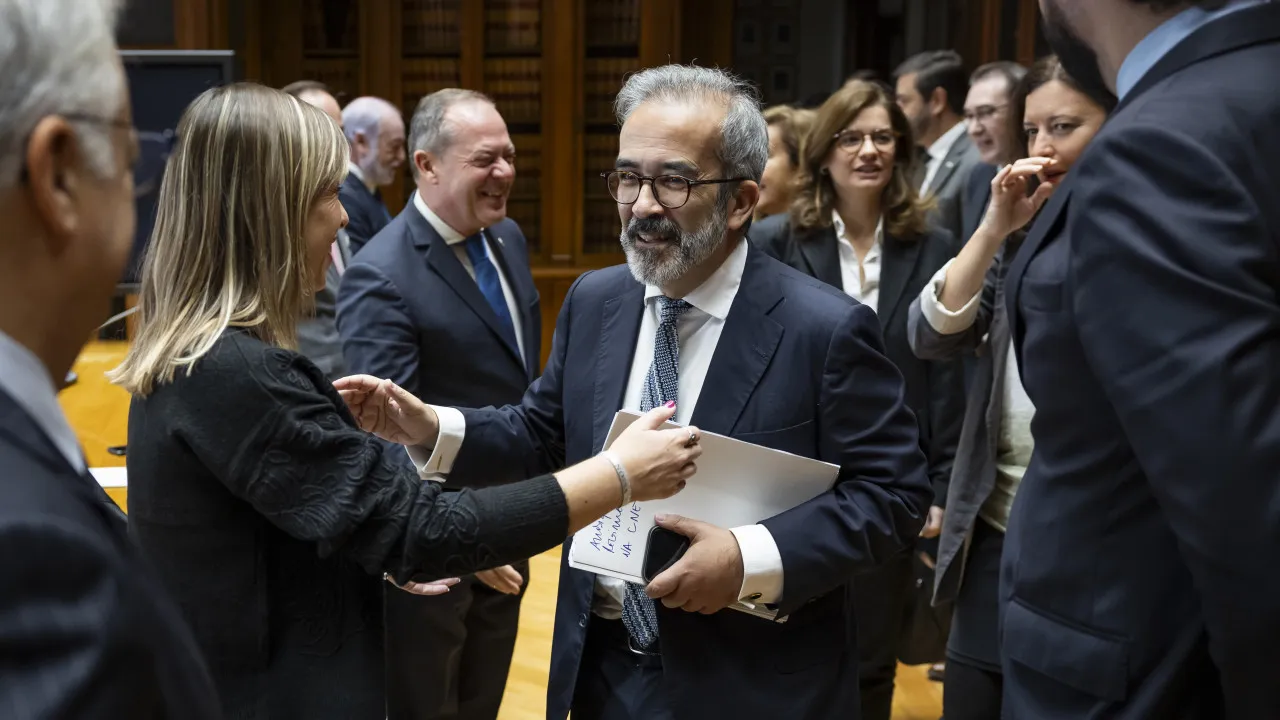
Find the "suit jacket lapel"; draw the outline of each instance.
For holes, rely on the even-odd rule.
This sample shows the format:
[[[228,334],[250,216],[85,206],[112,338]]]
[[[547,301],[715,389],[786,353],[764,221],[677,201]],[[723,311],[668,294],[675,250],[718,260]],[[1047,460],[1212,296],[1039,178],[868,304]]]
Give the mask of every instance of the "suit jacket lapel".
[[[622,406],[623,396],[633,363],[644,306],[644,286],[637,282],[627,281],[628,285],[620,294],[606,301],[602,308],[596,370],[593,412],[593,451],[598,451],[602,447],[615,414]]]
[[[795,243],[809,268],[812,276],[838,289],[843,290],[843,284],[837,240],[834,227],[829,226],[815,229],[796,238]]]
[[[1115,116],[1134,99],[1159,82],[1188,66],[1204,59],[1264,42],[1280,41],[1280,4],[1273,1],[1233,12],[1198,29],[1173,48],[1152,67],[1118,105],[1110,117]]]
[[[767,257],[754,246],[750,246],[740,287],[725,321],[690,423],[711,432],[729,434],[733,431],[742,412],[773,357],[783,336],[783,327],[767,315],[783,298],[782,291]]]
[[[489,328],[497,340],[507,351],[511,358],[527,371],[527,365],[518,352],[503,336],[495,314],[473,279],[448,245],[421,213],[408,213],[409,225],[415,244],[426,251],[426,259],[429,265],[464,301],[470,308]]]
[[[928,189],[928,194],[936,194],[949,180],[954,173],[962,156],[968,149],[970,145],[970,141],[967,135],[961,135],[953,144],[944,158]]]
[[[886,235],[882,245],[882,254],[879,298],[877,304],[877,312],[882,328],[888,327],[889,323],[899,306],[909,278],[914,274],[919,258],[920,242],[908,242]]]
[[[1072,175],[1068,173],[1067,178],[1041,210],[1039,215],[1034,221],[1026,240],[1018,251],[1006,277],[1005,293],[1006,307],[1011,337],[1017,357],[1021,363],[1022,323],[1018,301],[1021,279],[1029,264],[1048,238],[1057,233],[1061,224],[1065,219],[1065,210],[1070,193]]]
[[[526,273],[515,273],[510,269],[518,266],[519,259],[512,256],[514,252],[507,247],[502,237],[491,231],[486,232],[500,271],[506,279],[515,299],[521,319],[521,327],[525,352],[525,363],[532,381],[539,359],[534,351],[539,344],[534,332],[534,324],[530,315],[531,308],[536,289],[527,282]]]

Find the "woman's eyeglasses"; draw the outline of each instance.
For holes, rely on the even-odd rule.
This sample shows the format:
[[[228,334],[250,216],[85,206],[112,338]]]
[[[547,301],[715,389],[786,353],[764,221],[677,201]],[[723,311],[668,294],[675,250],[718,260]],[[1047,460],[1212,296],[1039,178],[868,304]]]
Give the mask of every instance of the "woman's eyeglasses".
[[[852,153],[860,151],[869,136],[874,147],[880,150],[888,150],[894,147],[898,135],[891,130],[878,130],[868,133],[857,130],[843,130],[833,135],[837,147],[846,152]]]

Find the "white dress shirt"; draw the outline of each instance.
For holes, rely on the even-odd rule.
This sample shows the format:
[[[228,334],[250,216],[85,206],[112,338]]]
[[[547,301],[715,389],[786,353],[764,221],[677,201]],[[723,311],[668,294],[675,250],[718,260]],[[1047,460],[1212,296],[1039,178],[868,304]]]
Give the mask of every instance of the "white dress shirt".
[[[926,168],[926,174],[919,191],[922,197],[926,195],[945,158],[955,144],[967,131],[967,125],[962,119],[927,148],[928,158]]]
[[[688,424],[698,402],[701,390],[726,319],[740,285],[748,251],[745,239],[703,284],[683,298],[694,307],[682,315],[677,324],[679,346],[676,412],[673,422]],[[738,597],[756,603],[775,603],[782,597],[783,569],[780,552],[770,532],[761,524],[730,529],[739,544],[744,568],[744,577]],[[654,358],[657,330],[660,324],[659,287],[646,286],[644,298],[645,305],[633,360],[623,399],[623,409],[640,411],[644,382]],[[439,418],[440,432],[436,446],[424,460],[425,449],[408,448],[422,478],[434,479],[449,472],[465,434],[465,420],[456,409],[433,406]],[[615,619],[620,618],[625,582],[598,576],[593,611],[602,618]]]
[[[837,212],[832,211],[833,224],[836,235],[841,268],[842,288],[844,292],[873,310],[877,310],[880,280],[883,239],[883,217],[878,221],[874,243],[860,262],[854,248],[846,233],[845,224]]]
[[[1035,408],[1021,381],[1012,341],[1009,347],[1002,393],[1002,410],[997,441],[997,478],[991,494],[980,509],[979,516],[1000,530],[1004,532],[1014,496],[1029,464],[1034,446],[1030,425],[1035,413]],[[922,290],[920,297],[921,313],[927,323],[940,334],[947,335],[963,332],[972,326],[978,314],[982,293],[981,289],[956,312],[949,311],[940,301],[947,272],[955,260],[951,260],[938,270]]]
[[[44,365],[32,352],[0,330],[0,389],[9,395],[32,419],[40,430],[45,434],[73,468],[80,472],[86,471],[85,461],[78,441],[57,400],[57,388]]]
[[[413,197],[414,205],[438,234],[444,239],[474,281],[475,270],[466,251],[465,244],[466,237],[454,229],[435,214],[415,190]],[[489,237],[488,231],[482,231],[485,241],[484,245],[486,256],[497,272],[508,310],[511,317],[521,359],[525,358],[525,344],[523,336],[522,315],[517,301],[500,264],[495,257],[490,244],[495,240]],[[497,242],[503,242],[498,237]]]

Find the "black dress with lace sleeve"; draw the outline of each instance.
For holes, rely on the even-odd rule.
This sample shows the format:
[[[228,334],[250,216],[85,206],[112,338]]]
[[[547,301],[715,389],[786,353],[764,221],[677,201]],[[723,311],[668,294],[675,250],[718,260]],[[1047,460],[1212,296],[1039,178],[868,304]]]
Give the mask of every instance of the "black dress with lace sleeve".
[[[382,591],[401,592],[380,579],[385,571],[397,578],[425,580],[461,575],[527,558],[564,542],[569,525],[565,497],[551,475],[490,489],[450,491],[440,484],[419,479],[402,448],[391,446],[360,430],[324,374],[301,355],[265,344],[244,331],[227,331],[194,369],[131,404],[128,444],[128,504],[130,532],[180,604],[201,645],[229,717],[383,718]]]

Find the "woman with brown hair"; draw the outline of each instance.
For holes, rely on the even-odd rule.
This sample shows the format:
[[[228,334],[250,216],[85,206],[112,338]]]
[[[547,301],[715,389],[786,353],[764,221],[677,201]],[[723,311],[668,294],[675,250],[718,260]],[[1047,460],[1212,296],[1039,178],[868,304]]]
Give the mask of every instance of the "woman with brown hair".
[[[698,448],[691,429],[654,431],[673,410],[658,408],[604,453],[559,473],[505,486],[452,492],[418,476],[404,450],[362,431],[343,398],[315,365],[294,351],[297,320],[325,279],[331,243],[347,218],[336,193],[347,169],[347,143],[338,127],[322,111],[275,90],[245,83],[207,90],[186,109],[160,191],[157,218],[142,272],[141,331],[112,379],[134,395],[128,424],[129,531],[176,598],[203,651],[229,718],[384,718],[382,580],[407,581],[466,574],[520,560],[559,545],[571,533],[630,501],[670,496],[691,476]],[[376,388],[394,401],[362,404],[362,396],[346,398],[364,416],[366,407],[393,408],[389,414],[358,419],[372,427],[392,426],[424,410],[413,396],[385,381]],[[447,582],[412,586],[426,594],[447,591]]]
[[[1011,345],[1004,294],[1004,278],[1035,214],[1083,152],[1111,110],[1089,98],[1053,56],[1038,60],[1014,91],[1009,114],[1010,131],[1020,139],[1014,148],[1031,156],[1023,159],[1008,158],[991,183],[991,198],[980,226],[954,261],[948,263],[922,291],[910,308],[912,347],[921,358],[950,359],[978,351],[936,564],[935,602],[954,601],[944,689],[944,716],[949,720],[983,720],[1001,716],[1002,680],[998,638],[998,597],[1000,561],[1009,510],[1033,449],[1030,425],[1035,410],[1022,387]]]
[[[953,257],[955,250],[949,232],[927,225],[927,204],[919,199],[908,178],[916,147],[909,121],[886,91],[878,84],[854,79],[835,93],[820,107],[803,149],[798,188],[789,216],[767,219],[749,233],[759,246],[787,264],[835,287],[874,309],[880,318],[886,355],[896,364],[905,381],[906,403],[917,416],[921,449],[928,459],[936,499],[923,535],[931,538],[939,532],[963,409],[962,377],[958,362],[923,362],[912,353],[907,338],[907,307],[935,272]],[[890,717],[900,635],[912,566],[909,552],[854,580],[863,719],[886,720]]]
[[[779,105],[764,109],[763,114],[768,127],[769,153],[760,184],[760,197],[755,209],[754,220],[758,221],[768,216],[787,212],[793,199],[800,166],[802,143],[812,124],[814,111]]]

